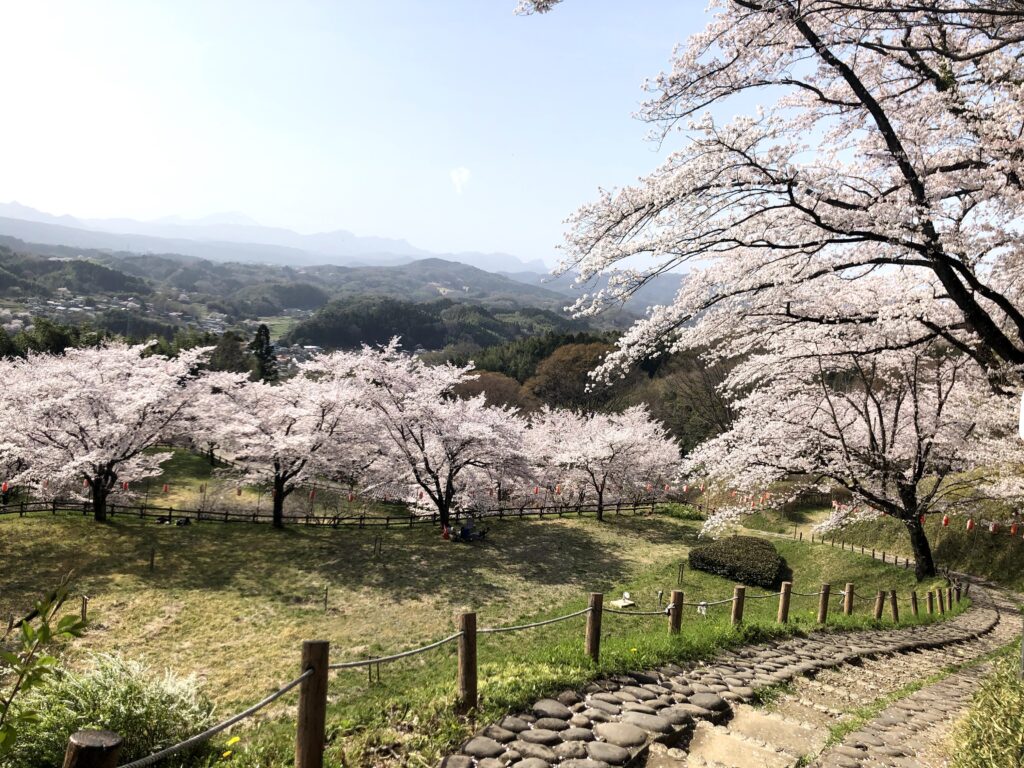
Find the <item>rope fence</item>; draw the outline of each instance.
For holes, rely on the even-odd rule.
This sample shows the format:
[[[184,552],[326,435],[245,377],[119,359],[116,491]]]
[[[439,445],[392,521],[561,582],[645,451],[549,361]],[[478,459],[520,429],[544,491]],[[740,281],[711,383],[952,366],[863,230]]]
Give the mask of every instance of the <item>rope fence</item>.
[[[603,608],[604,612],[618,615],[639,616],[661,616],[668,615],[671,611],[671,606],[666,606],[665,608],[655,611],[637,611],[607,608]]]
[[[843,598],[842,611],[846,616],[854,613],[854,599],[874,603],[873,618],[879,621],[887,604],[894,624],[900,623],[896,590],[880,591],[872,598],[857,594],[853,584],[848,582],[843,589],[833,591],[827,582],[816,592],[793,592],[791,582],[785,581],[778,592],[747,595],[745,585],[735,585],[732,597],[710,600],[686,601],[682,589],[672,590],[669,604],[656,611],[626,610],[604,605],[603,593],[590,593],[588,607],[561,616],[513,626],[476,628],[476,612],[461,613],[457,618],[457,632],[414,649],[374,658],[330,663],[328,641],[305,641],[302,647],[302,674],[247,709],[188,739],[146,757],[118,766],[122,768],[148,768],[169,757],[194,748],[273,703],[299,686],[296,734],[296,768],[322,768],[326,734],[326,707],[330,672],[366,667],[371,668],[379,665],[422,654],[457,641],[457,713],[467,714],[476,708],[479,699],[477,689],[477,635],[516,632],[555,624],[586,616],[584,651],[595,664],[599,664],[602,618],[604,613],[641,617],[667,616],[669,635],[680,634],[684,607],[696,608],[698,614],[706,618],[706,609],[731,604],[730,624],[742,625],[745,600],[778,598],[777,623],[788,623],[791,596],[819,597],[817,622],[823,626],[828,620],[830,599],[834,596]],[[64,768],[92,768],[96,766],[114,766],[121,744],[120,736],[108,732],[80,731],[69,740]],[[967,591],[958,582],[945,588],[926,592],[924,604],[929,615],[940,614],[953,609]],[[909,598],[910,612],[916,620],[921,610],[917,592],[911,592]]]
[[[521,625],[506,627],[482,628],[477,630],[477,634],[496,634],[524,630],[557,623],[581,616],[589,613],[593,610],[589,606],[588,608],[558,617],[554,618]]]
[[[439,647],[462,637],[463,632],[459,632],[425,646],[387,656],[364,660],[359,660],[335,663],[328,666],[328,669],[335,670],[359,668],[389,662],[408,657],[414,656]]]
[[[733,602],[735,598],[727,598],[713,601],[687,602],[682,603],[684,606],[701,608],[699,607],[710,607]]]

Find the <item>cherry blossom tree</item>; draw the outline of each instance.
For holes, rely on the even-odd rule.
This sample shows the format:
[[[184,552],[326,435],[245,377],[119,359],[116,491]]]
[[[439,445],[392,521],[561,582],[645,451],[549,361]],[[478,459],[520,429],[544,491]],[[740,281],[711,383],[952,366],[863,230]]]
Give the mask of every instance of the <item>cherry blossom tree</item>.
[[[472,377],[470,367],[447,365],[430,366],[399,349],[397,338],[385,347],[331,355],[330,366],[334,376],[350,378],[357,385],[359,402],[371,414],[388,470],[407,489],[406,500],[416,506],[437,512],[441,525],[448,527],[453,509],[471,506],[481,487],[495,473],[518,477],[525,467],[522,449],[525,423],[512,409],[487,406],[483,395],[467,398],[455,397],[453,388]]]
[[[831,518],[820,528],[827,530],[858,520],[885,514],[901,521],[907,530],[920,578],[935,575],[934,561],[923,525],[924,515],[970,505],[994,494],[1020,500],[1020,488],[997,488],[1000,469],[1015,471],[1024,453],[1011,437],[1015,423],[1013,402],[991,396],[986,380],[968,356],[939,341],[868,353],[823,334],[791,334],[774,349],[740,363],[730,380],[735,387],[752,383],[751,392],[735,405],[740,416],[728,431],[702,445],[686,459],[687,468],[719,484],[758,494],[777,480],[786,480],[792,495],[811,487],[826,491],[835,484],[849,490],[854,503],[834,506]],[[710,516],[705,530],[715,531],[753,511],[743,494]]]
[[[273,525],[278,528],[284,527],[284,501],[301,485],[323,478],[353,483],[370,469],[379,453],[369,437],[372,433],[365,410],[356,405],[356,388],[350,380],[334,378],[324,357],[302,365],[296,375],[279,384],[250,379],[247,374],[209,373],[201,381],[201,392],[190,410],[197,434],[208,442],[223,446],[232,457],[232,462],[240,471],[239,482],[269,486],[271,490]]]
[[[546,486],[564,485],[592,491],[596,500],[598,520],[602,520],[607,496],[624,497],[655,493],[667,483],[674,480],[680,469],[679,448],[668,436],[662,425],[651,418],[645,406],[633,406],[620,413],[581,414],[573,411],[545,409],[533,419],[528,437],[530,455],[541,483]]]
[[[1024,125],[1024,7],[1019,0],[800,0],[713,0],[710,23],[675,52],[669,69],[646,84],[651,96],[640,112],[658,140],[670,145],[684,135],[687,142],[637,185],[602,193],[573,216],[561,270],[577,270],[581,282],[609,273],[609,289],[580,299],[576,310],[594,313],[668,270],[689,269],[689,275],[672,305],[660,307],[626,333],[604,367],[607,374],[660,349],[735,344],[738,326],[755,348],[767,332],[751,319],[829,326],[896,323],[912,331],[905,343],[926,343],[940,338],[990,371],[1005,370],[1018,379],[1024,367],[1024,263],[1019,224],[1024,208],[1022,132]],[[874,293],[857,289],[856,283],[878,272],[899,273],[924,290],[914,301],[882,311]],[[558,0],[526,0],[519,5],[524,12],[552,10]],[[844,290],[834,292],[835,276],[843,278]],[[744,113],[725,122],[715,115]]]
[[[60,492],[90,495],[96,521],[105,521],[108,497],[124,484],[160,474],[160,465],[172,454],[149,450],[181,429],[183,412],[193,393],[196,364],[205,351],[198,349],[180,353],[176,358],[142,354],[146,347],[111,344],[96,348],[67,350],[63,355],[31,354],[24,359],[11,358],[0,360],[0,379],[5,383],[0,398],[0,430],[3,434],[8,466],[14,473],[9,484],[28,487],[40,495],[54,495]]]

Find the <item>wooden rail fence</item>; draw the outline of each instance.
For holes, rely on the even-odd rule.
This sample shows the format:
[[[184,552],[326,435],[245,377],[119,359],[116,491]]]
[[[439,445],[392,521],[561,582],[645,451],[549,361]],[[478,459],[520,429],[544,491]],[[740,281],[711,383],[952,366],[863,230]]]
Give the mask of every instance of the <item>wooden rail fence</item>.
[[[118,516],[162,520],[171,523],[187,519],[191,522],[226,522],[272,523],[273,515],[263,511],[248,512],[236,509],[189,509],[142,504],[138,505],[108,504],[107,518]],[[439,514],[369,515],[363,513],[356,515],[285,514],[284,523],[321,527],[391,528],[439,524]],[[598,504],[552,505],[498,508],[453,512],[449,521],[454,527],[468,520],[510,520],[534,518],[597,516]],[[22,501],[0,505],[0,516],[20,516],[46,514],[72,514],[91,515],[93,511],[90,501],[70,500]],[[603,504],[602,514],[610,516],[647,514],[656,511],[659,501],[653,498],[633,501]]]

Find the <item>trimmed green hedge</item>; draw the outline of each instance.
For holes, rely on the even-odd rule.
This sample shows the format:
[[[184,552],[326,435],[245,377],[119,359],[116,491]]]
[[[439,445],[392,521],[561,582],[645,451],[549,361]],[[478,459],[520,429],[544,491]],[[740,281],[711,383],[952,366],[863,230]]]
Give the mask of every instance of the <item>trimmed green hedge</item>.
[[[692,568],[724,577],[743,584],[773,589],[780,585],[786,570],[785,561],[778,553],[772,543],[764,539],[748,536],[733,536],[692,548],[689,554],[689,563]]]

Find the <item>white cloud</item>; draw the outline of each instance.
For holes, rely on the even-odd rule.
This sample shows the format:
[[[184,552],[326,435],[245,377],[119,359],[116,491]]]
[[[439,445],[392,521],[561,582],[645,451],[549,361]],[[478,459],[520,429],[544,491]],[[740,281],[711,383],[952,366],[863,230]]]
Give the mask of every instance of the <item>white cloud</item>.
[[[464,166],[460,166],[450,170],[449,174],[452,183],[457,194],[461,195],[463,190],[470,180],[471,174],[470,170]]]

